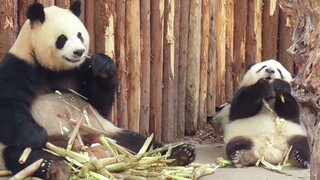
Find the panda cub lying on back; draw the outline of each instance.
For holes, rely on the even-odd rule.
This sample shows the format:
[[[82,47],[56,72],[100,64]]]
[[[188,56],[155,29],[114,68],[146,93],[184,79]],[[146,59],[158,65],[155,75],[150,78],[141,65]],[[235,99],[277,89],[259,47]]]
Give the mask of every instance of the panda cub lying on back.
[[[1,145],[0,170],[6,168],[16,173],[42,157],[42,164],[34,176],[44,179],[57,179],[61,180],[68,179],[70,174],[68,165],[61,158],[43,150],[47,141],[62,147],[66,147],[68,140],[68,133],[62,131],[62,127],[72,130],[73,126],[68,119],[80,120],[85,117],[82,111],[87,110],[91,126],[100,130],[92,132],[80,128],[80,135],[85,145],[89,146],[94,143],[99,142],[99,138],[102,134],[114,139],[121,145],[137,153],[145,141],[145,137],[137,133],[118,128],[106,120],[111,110],[114,100],[114,95],[117,88],[117,70],[115,64],[108,56],[99,53],[88,58],[89,35],[86,29],[79,19],[81,7],[80,1],[75,1],[68,10],[53,6],[45,8],[39,3],[35,2],[28,7],[27,14],[27,20],[20,31],[17,39],[0,64],[0,141]],[[194,146],[185,144],[172,149],[172,158],[176,158],[175,165],[185,165],[193,161],[195,157]],[[31,147],[32,151],[24,165],[19,163],[19,158],[26,147]],[[86,100],[70,92],[70,88],[86,97]],[[93,154],[97,156],[103,155],[103,148]],[[155,148],[163,146],[161,142],[153,142]],[[56,95],[56,91],[62,93]]]
[[[289,161],[293,166],[306,168],[309,167],[310,153],[305,130],[300,121],[299,107],[297,102],[290,92],[290,82],[293,80],[291,74],[278,62],[274,60],[270,60],[255,64],[248,69],[245,74],[239,88],[236,92],[232,100],[231,105],[226,107],[229,113],[223,113],[229,115],[229,121],[224,129],[224,136],[226,144],[226,152],[228,157],[236,167],[242,167],[255,165],[259,158],[264,158],[266,161],[276,165],[282,162],[289,151],[289,148],[292,147],[289,156]]]

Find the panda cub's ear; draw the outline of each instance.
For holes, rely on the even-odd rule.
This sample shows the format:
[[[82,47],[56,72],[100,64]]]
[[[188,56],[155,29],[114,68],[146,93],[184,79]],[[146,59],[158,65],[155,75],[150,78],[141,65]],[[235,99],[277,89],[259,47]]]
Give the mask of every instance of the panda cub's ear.
[[[45,18],[45,14],[43,5],[37,2],[36,2],[32,4],[28,7],[26,14],[27,17],[31,22],[32,23],[38,20],[42,23],[44,22]]]
[[[70,9],[72,13],[78,17],[80,16],[81,12],[81,2],[77,0],[78,1],[74,1],[71,5],[69,9]]]

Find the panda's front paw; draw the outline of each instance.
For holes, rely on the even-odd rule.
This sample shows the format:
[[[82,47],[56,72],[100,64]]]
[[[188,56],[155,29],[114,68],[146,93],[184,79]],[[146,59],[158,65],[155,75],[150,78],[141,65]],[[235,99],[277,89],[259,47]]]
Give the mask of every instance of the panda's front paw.
[[[35,176],[45,180],[57,180],[55,179],[63,180],[67,180],[70,178],[70,174],[69,167],[61,160],[58,161],[54,160],[43,160],[38,170],[36,171]]]
[[[173,166],[184,166],[189,164],[195,160],[196,155],[196,151],[194,146],[190,144],[184,144],[182,145],[177,147],[173,149],[172,150],[170,157],[170,159],[174,159],[176,160],[169,165]]]
[[[256,84],[256,89],[261,93],[261,97],[262,99],[266,99],[270,98],[274,96],[273,90],[269,80],[265,79],[260,79]]]
[[[272,87],[275,93],[276,92],[278,94],[290,94],[290,84],[287,82],[280,79],[274,79],[274,81],[272,83]]]
[[[117,69],[117,68],[114,62],[110,57],[106,55],[101,53],[97,53],[91,57],[92,61],[92,69],[94,74],[105,78],[116,73]]]

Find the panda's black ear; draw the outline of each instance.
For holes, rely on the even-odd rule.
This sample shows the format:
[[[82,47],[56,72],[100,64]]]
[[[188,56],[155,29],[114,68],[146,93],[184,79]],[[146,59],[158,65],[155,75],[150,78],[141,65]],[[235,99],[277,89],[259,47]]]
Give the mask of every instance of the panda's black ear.
[[[32,24],[35,21],[39,20],[42,24],[44,22],[45,18],[45,14],[43,5],[37,2],[36,2],[32,4],[28,7],[26,14],[27,18],[31,21]]]
[[[246,72],[254,65],[256,64],[254,63],[249,64],[246,68],[245,71]]]
[[[71,5],[69,9],[73,12],[72,13],[78,17],[80,16],[81,12],[81,2],[78,0],[76,1],[74,1]]]

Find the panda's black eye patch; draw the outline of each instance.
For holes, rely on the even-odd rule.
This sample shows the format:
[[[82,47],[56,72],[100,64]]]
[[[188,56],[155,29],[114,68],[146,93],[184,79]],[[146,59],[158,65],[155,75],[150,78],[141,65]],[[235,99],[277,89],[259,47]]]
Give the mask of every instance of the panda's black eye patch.
[[[279,73],[281,77],[281,79],[284,79],[284,77],[281,70],[277,68],[277,70]]]
[[[261,67],[257,72],[257,73],[261,71],[262,70],[268,66],[265,65]]]
[[[62,49],[67,41],[69,39],[64,35],[63,34],[59,36],[56,41],[56,48],[58,49]]]
[[[83,44],[83,42],[84,40],[80,32],[78,32],[77,36],[80,40]]]

